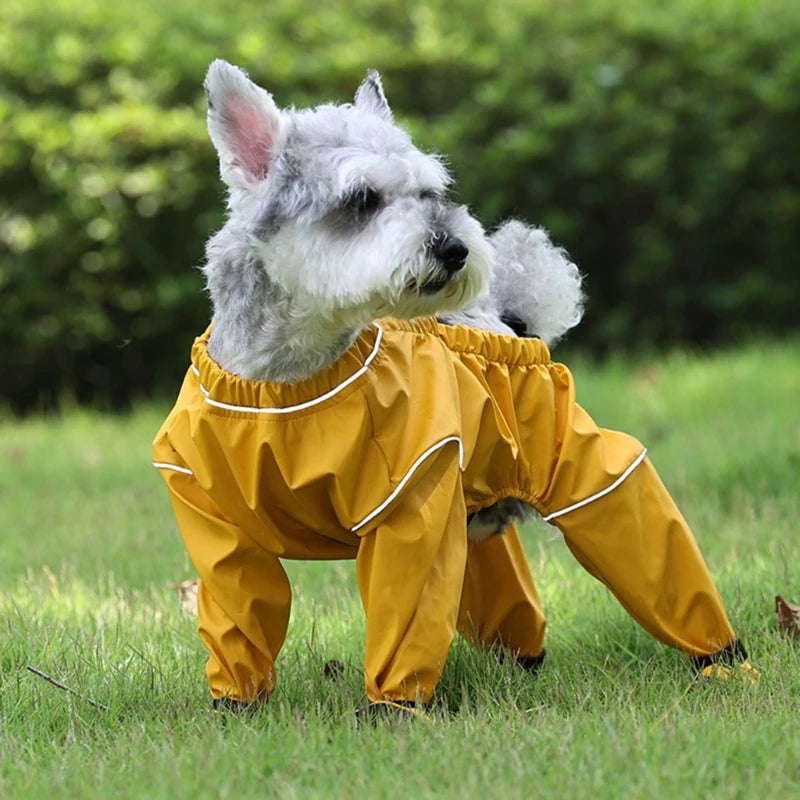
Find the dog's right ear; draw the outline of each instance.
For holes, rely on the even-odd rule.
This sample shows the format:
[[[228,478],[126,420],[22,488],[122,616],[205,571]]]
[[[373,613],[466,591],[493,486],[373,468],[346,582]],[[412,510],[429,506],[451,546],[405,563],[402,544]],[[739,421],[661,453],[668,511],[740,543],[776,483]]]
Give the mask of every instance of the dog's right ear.
[[[208,130],[219,157],[221,178],[231,187],[250,188],[266,177],[272,165],[276,144],[282,124],[281,113],[270,94],[250,80],[244,71],[222,60],[216,60],[209,66],[204,85],[208,101]]]
[[[359,87],[355,95],[354,102],[355,106],[365,110],[387,121],[392,123],[392,113],[384,92],[380,75],[376,70],[369,69],[366,78]]]

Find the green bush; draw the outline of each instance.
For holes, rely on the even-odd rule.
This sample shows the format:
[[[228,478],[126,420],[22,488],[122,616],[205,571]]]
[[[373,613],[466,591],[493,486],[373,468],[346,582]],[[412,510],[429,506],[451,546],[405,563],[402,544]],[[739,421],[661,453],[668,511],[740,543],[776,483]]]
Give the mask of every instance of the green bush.
[[[202,79],[209,60],[219,56],[243,65],[285,105],[349,98],[368,65],[380,68],[398,117],[424,147],[446,153],[459,181],[460,195],[489,226],[510,214],[544,224],[587,273],[591,306],[573,341],[594,348],[719,341],[752,330],[780,332],[796,324],[800,277],[795,254],[800,251],[800,92],[800,19],[793,0],[670,0],[661,4],[540,0],[380,0],[340,2],[279,0],[113,4],[99,0],[3,0],[0,22],[0,400],[21,411],[54,403],[66,394],[82,400],[123,405],[137,395],[173,391],[183,372],[191,338],[204,327],[209,313],[199,270],[205,238],[220,222],[223,204],[215,157],[205,131]]]

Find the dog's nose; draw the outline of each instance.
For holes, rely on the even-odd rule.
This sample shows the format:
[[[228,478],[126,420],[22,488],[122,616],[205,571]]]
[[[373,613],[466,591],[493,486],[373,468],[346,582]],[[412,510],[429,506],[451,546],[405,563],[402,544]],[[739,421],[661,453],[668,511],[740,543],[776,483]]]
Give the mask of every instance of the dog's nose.
[[[465,244],[458,238],[445,234],[440,234],[433,238],[432,247],[432,254],[439,261],[450,275],[460,270],[464,267],[469,251]]]

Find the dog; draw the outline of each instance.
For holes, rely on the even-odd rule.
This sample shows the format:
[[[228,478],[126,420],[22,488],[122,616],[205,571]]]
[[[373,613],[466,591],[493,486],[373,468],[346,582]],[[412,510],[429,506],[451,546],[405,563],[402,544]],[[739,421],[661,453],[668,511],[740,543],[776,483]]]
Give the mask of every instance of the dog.
[[[581,272],[542,230],[511,219],[489,236],[467,208],[448,199],[452,181],[441,157],[420,151],[395,123],[378,73],[370,70],[351,103],[284,110],[240,69],[218,59],[207,73],[208,128],[228,191],[226,223],[208,242],[204,269],[214,322],[192,348],[192,362],[175,407],[156,436],[153,461],[167,482],[184,541],[201,578],[199,596],[200,633],[209,651],[207,674],[215,705],[228,708],[261,703],[276,686],[275,659],[286,635],[291,593],[282,558],[355,558],[367,623],[365,670],[368,710],[417,713],[432,697],[456,628],[474,644],[508,651],[519,665],[535,672],[544,658],[545,621],[513,521],[533,511],[560,528],[575,555],[653,635],[703,663],[745,658],[688,529],[657,477],[642,445],[630,436],[598,428],[576,402],[570,372],[550,360],[548,349],[581,320],[584,299]],[[661,599],[665,589],[679,601],[666,613]]]
[[[221,178],[229,186],[228,223],[208,242],[205,270],[216,326],[209,342],[210,353],[225,369],[249,379],[288,383],[304,379],[335,362],[367,324],[384,315],[411,318],[435,314],[451,324],[465,324],[505,334],[539,336],[552,346],[581,320],[583,307],[582,276],[563,250],[552,245],[544,231],[510,220],[488,240],[479,222],[463,207],[446,200],[451,179],[440,159],[415,148],[406,133],[394,125],[378,72],[370,72],[350,106],[325,105],[309,110],[281,112],[267,92],[249,81],[241,70],[219,61],[211,65],[205,85],[209,101],[208,128],[220,158]],[[253,116],[238,115],[224,104],[230,95],[249,105]],[[264,265],[262,270],[241,270],[255,261]]]
[[[212,357],[228,371],[249,379],[289,383],[306,378],[334,362],[369,322],[382,316],[416,317],[437,314],[444,322],[471,326],[505,334],[540,337],[551,347],[580,321],[583,309],[582,275],[563,250],[553,245],[544,231],[510,219],[489,238],[465,208],[445,200],[451,180],[440,159],[415,149],[404,132],[392,124],[392,114],[377,72],[372,71],[356,93],[353,107],[328,106],[283,115],[263,89],[242,81],[242,71],[217,61],[210,69],[205,86],[210,105],[208,128],[219,155],[222,178],[230,187],[228,224],[209,241],[205,271],[216,323],[208,345]],[[270,181],[255,185],[266,165],[265,154],[248,148],[263,133],[233,125],[212,98],[232,92],[263,111],[259,123],[282,146],[269,165]],[[501,533],[514,519],[523,520],[531,514],[529,507],[511,498],[476,513],[468,525],[471,540]],[[238,266],[261,261],[266,270],[242,273]],[[370,137],[381,143],[379,152],[369,152]],[[307,162],[308,142],[315,142],[313,162]],[[324,263],[324,274],[308,269],[309,264]]]

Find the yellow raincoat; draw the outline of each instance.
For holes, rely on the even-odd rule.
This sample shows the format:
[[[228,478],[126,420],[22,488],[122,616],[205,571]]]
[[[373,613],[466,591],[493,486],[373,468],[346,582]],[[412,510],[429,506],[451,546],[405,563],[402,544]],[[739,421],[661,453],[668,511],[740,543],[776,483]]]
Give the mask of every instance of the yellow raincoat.
[[[514,526],[503,535],[467,544],[466,516],[507,496],[527,501],[561,530],[571,550],[588,571],[608,586],[632,616],[656,638],[697,658],[731,647],[736,638],[689,528],[654,471],[641,444],[628,435],[598,428],[575,400],[572,377],[563,365],[551,363],[547,347],[540,340],[509,337],[429,320],[406,322],[386,319],[369,327],[330,369],[296,385],[245,381],[222,370],[207,354],[208,331],[194,342],[190,367],[175,406],[154,440],[154,463],[166,479],[185,544],[200,576],[199,632],[210,653],[207,673],[213,697],[252,702],[265,698],[276,684],[274,661],[284,641],[290,608],[290,587],[280,559],[354,559],[366,618],[365,681],[370,701],[430,700],[457,628],[473,642],[506,646],[523,658],[541,654],[546,621]]]

